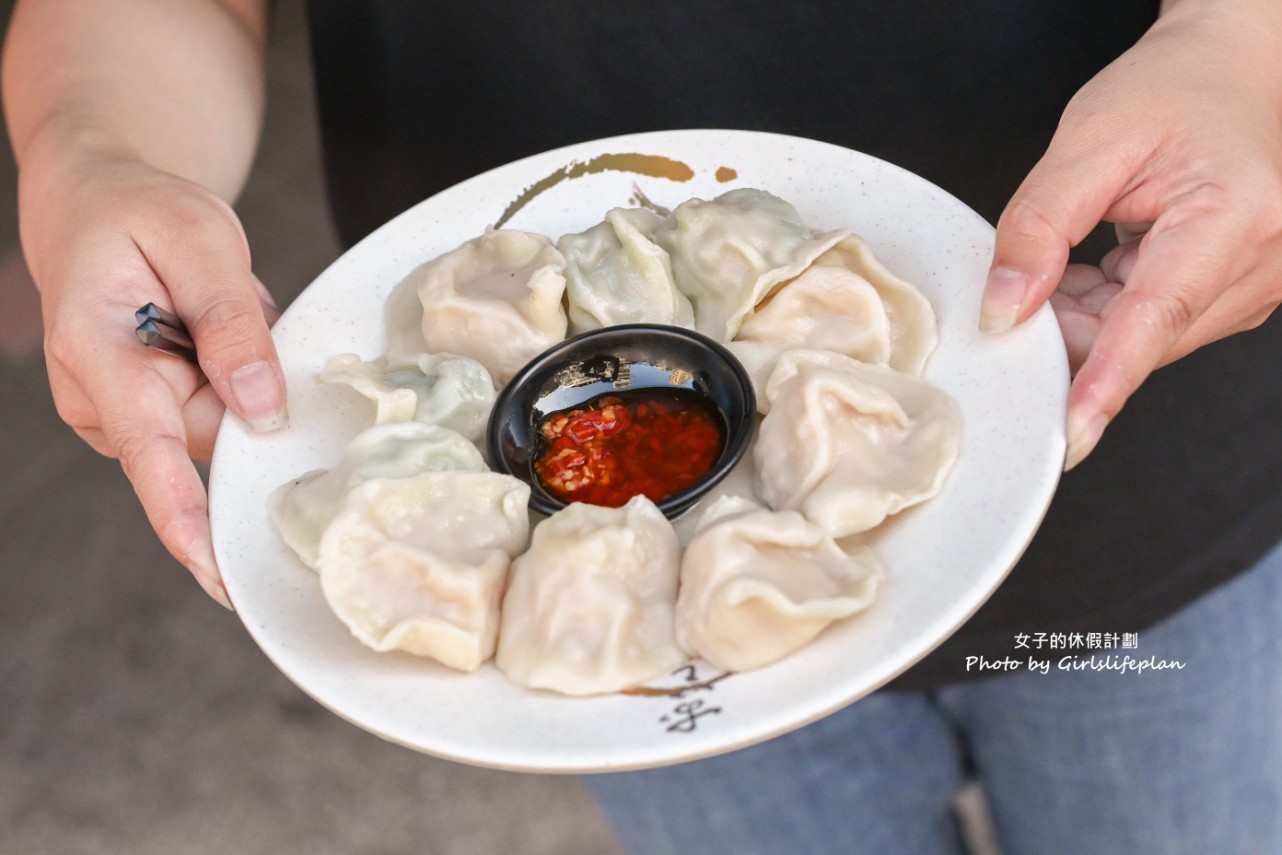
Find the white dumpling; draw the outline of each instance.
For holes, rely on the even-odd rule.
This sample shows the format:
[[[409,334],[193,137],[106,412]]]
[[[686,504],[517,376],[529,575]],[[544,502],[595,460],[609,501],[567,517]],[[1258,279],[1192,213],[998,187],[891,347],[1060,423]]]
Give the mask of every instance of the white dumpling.
[[[496,396],[493,380],[483,366],[473,359],[449,354],[419,354],[401,358],[381,357],[371,361],[362,361],[358,355],[347,353],[330,358],[321,375],[322,381],[347,385],[376,403],[375,423],[414,421],[439,425],[458,432],[475,444],[482,440]]]
[[[779,351],[801,348],[829,350],[875,364],[887,364],[900,371],[920,375],[938,342],[937,324],[931,304],[915,286],[893,275],[875,259],[866,241],[850,233],[818,257],[802,274],[787,282],[756,307],[755,312],[743,321],[737,336],[740,343],[762,343],[757,349],[747,349],[759,368],[766,361],[772,343]]]
[[[529,550],[514,561],[508,591],[503,601],[502,622],[496,665],[516,684],[572,695],[600,694],[625,689],[677,667],[689,659],[676,643],[673,624],[681,549],[674,529],[651,500],[639,495],[618,509],[575,502],[536,525]]]
[[[890,352],[887,364],[898,371],[920,375],[938,344],[938,327],[933,308],[927,298],[917,287],[894,274],[877,260],[867,242],[857,234],[848,234],[814,261],[811,269],[832,276],[842,276],[848,271],[871,285],[880,298],[887,320],[890,338]],[[831,341],[841,330],[833,330],[823,338],[804,345],[811,348],[836,350],[861,359],[865,358],[842,348],[833,348],[821,343]]]
[[[429,352],[423,336],[423,308],[418,293],[418,268],[408,276],[395,286],[385,301],[383,313],[384,327],[387,342],[386,355],[390,360],[401,360]]]
[[[762,190],[743,188],[727,192],[711,201],[694,198],[680,205],[655,232],[655,241],[669,253],[676,285],[693,303],[696,331],[725,342],[735,337],[743,321],[776,286],[799,275],[811,262],[841,239],[848,231],[817,234],[807,227],[791,204]]]
[[[805,646],[832,623],[864,610],[874,601],[883,576],[882,563],[872,548],[859,544],[842,549],[829,534],[794,511],[771,511],[742,499],[728,498],[710,506],[683,558],[677,612],[677,634],[682,645],[721,669],[740,672],[769,665]]]
[[[370,480],[350,492],[326,529],[319,548],[318,570],[324,595],[332,610],[362,643],[377,651],[399,650],[434,659],[451,668],[472,672],[493,655],[498,631],[500,602],[511,558],[525,547],[528,539],[528,485],[514,477],[493,472],[429,471],[411,477]]]
[[[442,427],[415,422],[393,422],[368,428],[351,440],[331,470],[313,470],[280,486],[269,497],[269,516],[284,541],[308,567],[316,568],[320,536],[351,489],[371,479],[405,477],[426,471],[449,470],[483,471],[487,468],[478,449],[462,435]]]
[[[663,220],[659,215],[645,208],[616,208],[607,213],[603,222],[582,233],[565,235],[556,244],[566,260],[566,270],[569,330],[574,333],[627,323],[655,323],[689,328],[693,326],[693,312],[690,302],[676,287],[668,254],[652,240],[654,231]]]
[[[519,231],[492,229],[420,267],[416,272],[417,292],[422,305],[422,332],[427,352],[464,355],[481,362],[499,384],[505,383],[529,360],[566,337],[567,319],[562,303],[565,290],[565,259],[547,237]]]
[[[838,352],[866,362],[888,364],[891,356],[891,330],[883,300],[875,287],[859,274],[844,267],[822,265],[817,261],[795,278],[785,284],[763,303],[757,306],[754,314],[745,319],[738,332],[738,339],[745,341],[757,340],[782,344],[791,349],[806,347]]]
[[[876,527],[889,515],[937,495],[958,454],[962,421],[953,399],[916,376],[824,351],[792,350],[782,356],[765,386],[770,408],[760,425],[753,456],[757,467],[757,494],[775,510],[797,510],[837,538]]]
[[[780,342],[765,340],[734,340],[723,343],[725,347],[745,369],[754,392],[757,411],[762,414],[769,412],[769,401],[765,393],[766,384],[769,378],[783,353],[796,348]]]

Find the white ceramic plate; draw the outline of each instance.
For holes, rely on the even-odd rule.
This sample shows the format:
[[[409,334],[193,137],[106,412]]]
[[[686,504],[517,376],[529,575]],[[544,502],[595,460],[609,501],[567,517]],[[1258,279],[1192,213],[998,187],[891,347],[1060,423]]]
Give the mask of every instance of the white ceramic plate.
[[[607,771],[670,764],[750,745],[818,719],[869,693],[908,668],[960,626],[994,591],[1029,543],[1057,484],[1064,453],[1063,424],[1068,375],[1062,341],[1049,309],[1000,338],[983,335],[976,328],[979,299],[993,243],[992,226],[947,193],[898,167],[840,147],[793,137],[734,131],[675,131],[626,136],[576,145],[509,164],[449,189],[395,218],[336,261],[288,309],[274,330],[290,391],[290,428],[270,436],[255,436],[230,417],[221,426],[211,472],[211,515],[217,557],[240,618],[269,658],[302,689],[335,713],[384,738],[435,755],[482,766],[535,771]],[[274,487],[310,469],[330,467],[350,438],[373,417],[369,403],[345,388],[317,383],[316,376],[331,355],[354,351],[371,360],[386,349],[381,314],[385,296],[414,267],[480,233],[508,213],[507,226],[557,236],[590,228],[612,207],[630,204],[636,191],[666,207],[744,186],[764,188],[792,202],[811,228],[854,227],[892,271],[918,285],[934,304],[940,323],[940,345],[925,376],[956,399],[965,424],[960,459],[940,496],[892,521],[877,540],[889,577],[878,602],[867,612],[834,627],[805,649],[772,667],[722,678],[705,666],[692,666],[650,684],[683,691],[573,699],[518,689],[491,665],[465,676],[409,655],[375,653],[360,645],[327,607],[316,577],[281,543],[267,517],[266,502]]]

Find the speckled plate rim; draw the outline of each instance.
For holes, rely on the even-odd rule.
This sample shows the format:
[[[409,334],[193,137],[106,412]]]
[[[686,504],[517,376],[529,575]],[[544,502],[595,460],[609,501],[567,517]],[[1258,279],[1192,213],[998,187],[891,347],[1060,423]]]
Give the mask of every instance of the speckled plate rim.
[[[267,656],[299,687],[336,714],[389,741],[440,757],[485,767],[542,772],[600,772],[668,765],[748,746],[817,720],[868,694],[903,672],[955,631],[996,589],[1027,546],[1047,509],[1062,470],[1068,373],[1061,336],[1048,308],[1008,334],[989,336],[977,331],[978,302],[992,247],[993,228],[953,196],[901,168],[858,152],[803,138],[734,130],[681,130],[630,135],[578,144],[514,162],[452,187],[396,217],[331,264],[284,313],[274,332],[290,391],[291,426],[272,435],[254,435],[229,416],[220,429],[210,475],[211,518],[216,554],[239,618]],[[374,653],[360,646],[325,605],[316,577],[279,542],[265,511],[272,489],[307,470],[330,467],[345,443],[371,419],[368,402],[344,389],[316,382],[326,359],[344,351],[372,358],[385,350],[382,304],[393,287],[417,265],[453,247],[507,216],[506,226],[558,236],[597,224],[608,208],[632,204],[638,192],[664,207],[746,186],[760,187],[788,199],[812,228],[852,227],[867,239],[882,264],[920,287],[936,307],[942,341],[924,376],[956,399],[965,425],[960,459],[939,497],[892,520],[875,539],[889,575],[881,597],[868,612],[833,627],[808,647],[773,667],[724,677],[700,662],[651,682],[644,692],[578,700],[519,689],[490,665],[466,676],[407,655]]]

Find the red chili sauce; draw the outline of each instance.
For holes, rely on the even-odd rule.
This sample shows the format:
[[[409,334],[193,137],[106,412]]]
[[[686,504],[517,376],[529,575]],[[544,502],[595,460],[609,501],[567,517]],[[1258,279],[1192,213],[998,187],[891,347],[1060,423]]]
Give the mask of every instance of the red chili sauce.
[[[564,502],[581,502],[619,508],[638,493],[658,502],[693,485],[712,469],[724,445],[724,432],[719,416],[699,394],[680,388],[644,388],[607,395],[581,406],[549,414],[540,425],[543,444],[535,463],[535,471],[545,490]]]

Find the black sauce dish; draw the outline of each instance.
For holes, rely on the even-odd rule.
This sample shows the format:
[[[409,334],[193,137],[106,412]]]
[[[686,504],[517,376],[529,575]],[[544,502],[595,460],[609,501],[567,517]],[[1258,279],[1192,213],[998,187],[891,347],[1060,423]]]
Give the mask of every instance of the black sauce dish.
[[[530,507],[549,515],[567,506],[542,486],[533,466],[543,443],[538,427],[547,415],[587,403],[606,394],[648,389],[684,389],[701,397],[720,418],[724,442],[711,470],[696,483],[655,503],[667,518],[675,519],[690,508],[735,467],[750,445],[755,425],[755,396],[746,370],[726,348],[704,335],[680,327],[626,323],[576,335],[545,351],[523,367],[499,393],[487,426],[487,449],[493,469],[519,478],[531,486]]]

